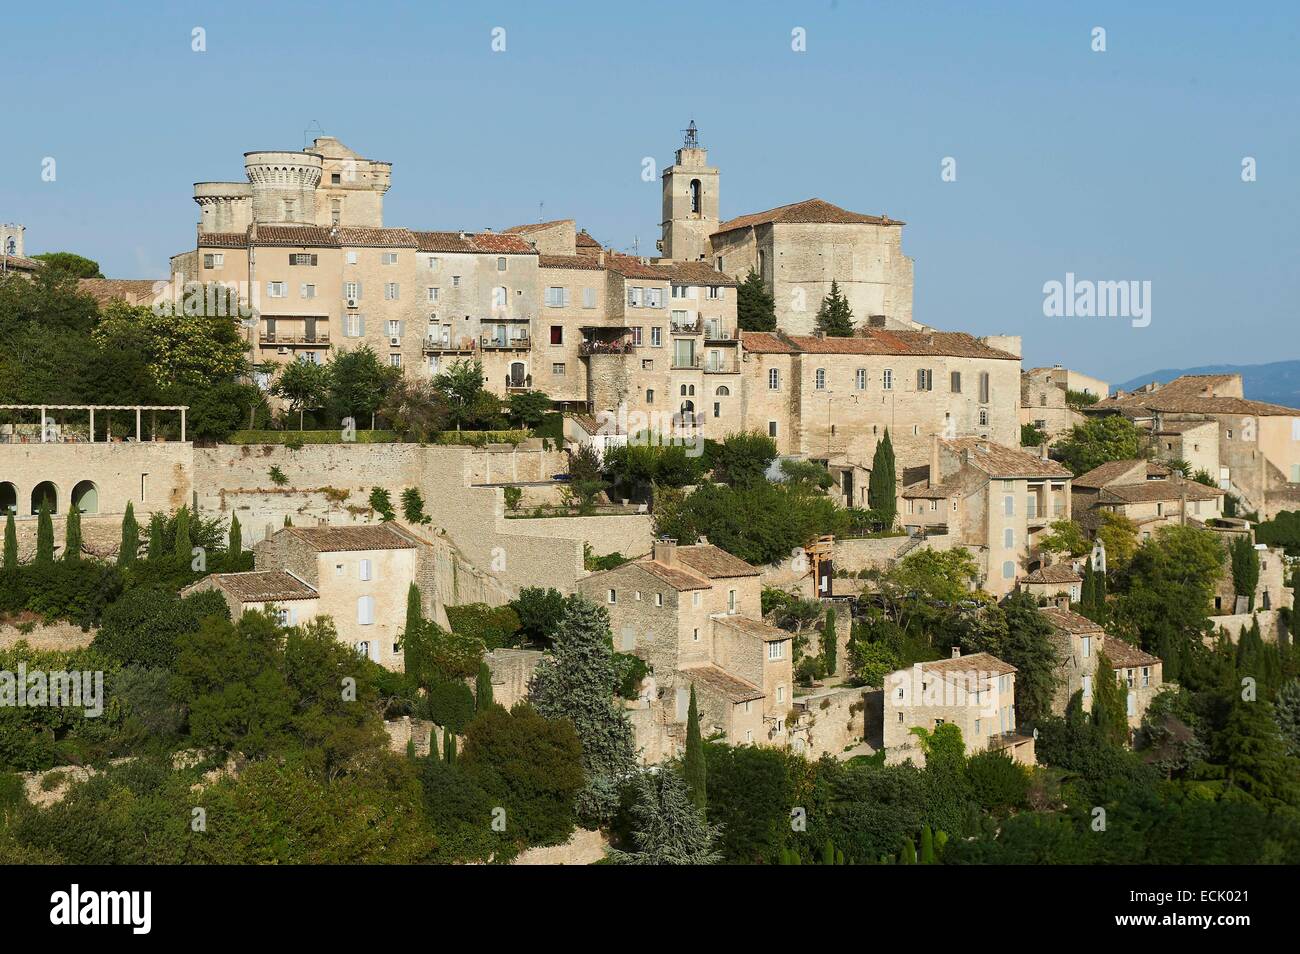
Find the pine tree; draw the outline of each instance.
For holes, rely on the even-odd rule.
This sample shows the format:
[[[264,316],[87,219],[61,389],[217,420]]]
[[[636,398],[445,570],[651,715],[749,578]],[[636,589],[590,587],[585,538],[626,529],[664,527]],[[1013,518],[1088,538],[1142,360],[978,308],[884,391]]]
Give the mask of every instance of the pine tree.
[[[192,554],[192,543],[189,528],[189,508],[183,505],[177,513],[175,523],[174,555],[188,564]]]
[[[836,614],[833,609],[828,609],[826,613],[822,636],[822,657],[827,677],[835,675],[837,667],[837,649]]]
[[[480,662],[475,688],[475,712],[484,712],[494,704],[490,669],[486,661]]]
[[[881,441],[877,444],[874,454],[868,488],[868,504],[884,524],[886,529],[892,529],[897,512],[895,459],[888,427]],[[932,482],[938,482],[938,475],[931,475]]]
[[[739,329],[746,331],[774,331],[776,327],[775,305],[773,297],[767,290],[761,277],[752,268],[737,290],[737,317]]]
[[[18,568],[18,550],[14,515],[12,511],[7,514],[4,537],[3,558],[3,568],[7,570]]]
[[[229,532],[227,551],[230,557],[234,560],[238,560],[242,552],[242,530],[236,514],[232,516]]]
[[[1263,700],[1247,701],[1236,698],[1220,741],[1227,781],[1265,804],[1295,804],[1300,795],[1300,767],[1296,759],[1286,756],[1286,745],[1279,732],[1272,705]]]
[[[63,556],[64,562],[77,562],[81,559],[82,535],[79,508],[74,504],[70,507],[65,526],[65,542]]]
[[[830,292],[823,300],[816,317],[816,328],[829,337],[851,337],[853,333],[853,315],[847,299],[839,291],[837,282],[833,280]]]
[[[163,534],[163,517],[158,513],[154,513],[150,520],[150,533],[147,556],[150,561],[159,559],[164,555]]]
[[[129,500],[121,527],[121,540],[116,564],[123,567],[133,565],[136,561],[139,544],[139,528],[133,510],[133,505]]]
[[[48,564],[53,562],[54,556],[54,534],[51,514],[47,499],[42,499],[38,512],[37,541],[35,562],[39,564]]]
[[[683,775],[690,800],[703,814],[707,809],[707,771],[700,728],[695,688],[692,683],[688,711],[686,747],[683,768]]]

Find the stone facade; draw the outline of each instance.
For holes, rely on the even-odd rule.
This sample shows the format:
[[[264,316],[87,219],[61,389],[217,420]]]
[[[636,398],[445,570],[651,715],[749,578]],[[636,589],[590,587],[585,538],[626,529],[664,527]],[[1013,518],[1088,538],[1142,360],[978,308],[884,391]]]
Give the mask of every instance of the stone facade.
[[[1130,729],[1138,728],[1149,705],[1163,684],[1161,660],[1116,637],[1108,635],[1101,626],[1061,605],[1040,610],[1052,625],[1052,641],[1058,656],[1057,672],[1059,683],[1052,702],[1052,714],[1063,715],[1072,697],[1079,692],[1085,712],[1091,710],[1100,654],[1104,653],[1110,660],[1114,677],[1123,682],[1127,688],[1126,705]]]

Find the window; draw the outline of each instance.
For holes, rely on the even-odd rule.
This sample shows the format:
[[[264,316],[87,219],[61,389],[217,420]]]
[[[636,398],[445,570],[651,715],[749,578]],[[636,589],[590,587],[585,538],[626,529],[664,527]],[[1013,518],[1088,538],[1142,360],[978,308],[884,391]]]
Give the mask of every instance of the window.
[[[1015,533],[1013,528],[1005,528],[1004,533],[1004,548],[1013,548],[1015,545]]]
[[[702,188],[700,180],[696,179],[692,179],[689,184],[689,193],[690,209],[691,213],[697,214],[701,212],[702,202]]]
[[[1014,496],[1008,495],[1004,497],[1004,516],[1015,516]]]
[[[867,383],[867,373],[866,369],[857,369],[855,375],[855,387],[859,390],[865,390]]]
[[[990,380],[988,372],[980,372],[979,377],[979,403],[986,404],[990,402]]]
[[[713,418],[720,418],[720,411],[721,403],[715,401],[713,404]]]
[[[399,337],[401,330],[401,321],[396,319],[387,321],[387,335],[391,338]]]
[[[979,425],[983,427],[988,425],[988,413],[986,409],[980,408],[978,416]]]
[[[1142,667],[1141,674],[1141,684],[1143,688],[1149,687],[1150,683],[1150,667]]]
[[[351,265],[356,265],[358,260],[356,251],[346,251],[345,256],[346,264]]]
[[[497,271],[502,272],[507,271],[507,259],[504,257],[497,257]]]
[[[1004,580],[1009,580],[1014,578],[1015,574],[1015,565],[1014,561],[1004,561],[1002,568],[1002,575]]]
[[[548,307],[562,307],[566,304],[567,294],[567,288],[556,286],[552,286],[547,288],[546,299],[546,303]]]
[[[663,596],[662,592],[656,592],[655,597],[655,604],[658,608],[663,606]]]
[[[647,358],[643,358],[641,361],[641,366],[642,370],[653,370],[653,359]]]
[[[644,299],[644,288],[637,286],[628,286],[628,305],[634,307],[640,307]]]
[[[650,342],[652,347],[658,347],[662,345],[662,328],[658,326],[655,326],[650,328]]]
[[[784,652],[785,640],[775,640],[768,643],[768,661],[777,661],[784,658]]]
[[[646,303],[647,307],[658,308],[662,307],[662,288],[648,288],[646,291]]]
[[[818,368],[815,372],[815,388],[818,390],[824,390],[826,386],[826,373],[824,368]]]
[[[364,318],[356,314],[348,314],[343,317],[343,331],[345,337],[361,337],[364,333]]]
[[[693,629],[692,642],[699,642],[699,628],[695,627]]]
[[[439,294],[439,287],[427,287],[427,301],[437,303]]]
[[[709,286],[707,296],[710,299],[719,300],[724,297],[724,292],[722,286]]]
[[[1084,675],[1082,678],[1082,694],[1085,699],[1092,695],[1092,675]]]
[[[607,597],[607,602],[610,604],[616,604],[617,596],[616,589],[612,588],[608,590]]]
[[[394,282],[385,283],[385,300],[399,300],[399,284]]]
[[[345,570],[344,564],[339,563],[335,565],[335,573],[336,577],[343,577]]]
[[[381,262],[385,265],[395,265],[398,261],[398,254],[390,252],[381,254]]]
[[[497,309],[503,309],[507,307],[508,301],[508,289],[503,286],[495,286],[492,291],[492,306]]]
[[[289,264],[292,266],[316,266],[318,263],[316,254],[302,253],[291,253],[289,257]]]
[[[1091,654],[1091,642],[1092,636],[1086,636],[1081,637],[1081,649],[1083,658],[1090,658]]]
[[[785,687],[779,684],[776,688],[776,701],[779,703],[784,702],[785,698]],[[780,732],[784,723],[778,722],[778,726],[777,731]]]
[[[780,386],[780,376],[779,369],[775,368],[770,368],[768,374],[768,384],[769,390],[779,390]]]
[[[631,333],[632,345],[638,347],[643,344],[643,336],[644,328],[639,326],[631,328]]]
[[[957,371],[952,371],[950,377],[950,389],[952,393],[957,394],[961,393],[961,373]]]
[[[360,298],[360,283],[356,281],[349,281],[344,283],[344,297],[351,300],[356,300]]]
[[[552,374],[555,376],[565,376],[565,363],[561,362],[554,362],[552,365]]]
[[[646,395],[645,400],[647,404],[652,404],[654,401],[654,389],[647,389],[645,393]]]
[[[457,275],[452,275],[452,283],[453,287],[459,287],[461,283],[461,276]]]
[[[702,600],[702,595],[701,591],[697,590],[692,593],[692,600],[693,606],[697,608],[701,606]]]
[[[300,297],[304,299],[314,299],[316,296],[316,285],[314,284],[305,283],[300,286]]]
[[[595,308],[597,303],[596,298],[596,289],[588,287],[583,289],[583,307],[589,309]]]
[[[267,282],[267,293],[269,298],[282,298],[286,297],[286,286],[284,282]]]
[[[224,260],[224,253],[204,254],[204,267],[209,268],[219,267],[223,266]]]
[[[884,369],[882,373],[882,390],[892,390],[892,369]]]
[[[551,345],[562,345],[564,337],[564,330],[562,325],[550,325],[549,339]]]
[[[733,613],[736,611],[737,601],[737,589],[728,589],[728,612]]]
[[[777,437],[777,421],[768,421],[768,435],[773,438]]]
[[[374,596],[360,596],[357,601],[357,622],[361,625],[370,625],[374,623]]]
[[[331,173],[331,184],[341,184],[341,173]]]
[[[917,391],[931,391],[933,388],[933,378],[931,369],[918,369],[917,374]]]
[[[362,581],[368,581],[372,580],[372,563],[370,559],[361,559],[358,564],[358,578]]]

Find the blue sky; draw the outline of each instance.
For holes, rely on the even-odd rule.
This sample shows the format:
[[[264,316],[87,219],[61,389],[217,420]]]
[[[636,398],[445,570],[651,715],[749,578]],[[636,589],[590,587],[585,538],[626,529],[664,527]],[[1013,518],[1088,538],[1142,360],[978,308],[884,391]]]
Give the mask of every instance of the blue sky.
[[[851,3],[394,3],[339,4],[64,3],[7,5],[0,26],[0,56],[8,88],[0,131],[0,220],[27,225],[28,252],[68,249],[97,259],[111,278],[164,275],[168,256],[192,244],[198,210],[190,198],[193,181],[241,178],[244,150],[301,147],[313,122],[363,154],[395,163],[385,223],[416,228],[481,229],[546,218],[573,217],[608,245],[651,253],[658,234],[659,184],[640,179],[642,157],[667,162],[692,116],[720,174],[724,218],[818,195],[848,209],[905,219],[904,249],[916,262],[915,318],[941,328],[1024,335],[1026,366],[1058,361],[1116,381],[1158,367],[1297,358],[1300,133],[1293,99],[1300,83],[1300,5],[1292,3]],[[1152,322],[1142,329],[1123,319],[1044,318],[1042,285],[1069,272],[1083,279],[1152,281]],[[1258,181],[1240,181],[1244,156],[1256,158]],[[1107,52],[1091,51],[1091,30],[1105,27]],[[957,181],[941,182],[941,161],[956,158]],[[506,29],[506,52],[491,51],[491,30]],[[190,50],[195,26],[206,30],[207,52]],[[57,181],[41,181],[41,162],[56,159]],[[806,30],[807,51],[790,50],[795,27]]]

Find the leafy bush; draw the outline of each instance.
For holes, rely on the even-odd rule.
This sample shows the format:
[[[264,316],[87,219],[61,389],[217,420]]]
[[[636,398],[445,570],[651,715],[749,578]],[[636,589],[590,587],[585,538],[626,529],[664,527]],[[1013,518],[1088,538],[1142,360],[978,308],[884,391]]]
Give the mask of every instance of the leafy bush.
[[[519,641],[517,637],[522,625],[519,616],[509,605],[492,607],[482,603],[446,607],[448,620],[454,633],[472,638],[480,642],[489,650],[517,645]]]
[[[215,590],[201,591],[182,598],[172,591],[160,587],[142,586],[129,591],[105,612],[101,628],[92,643],[92,647],[116,659],[124,665],[150,668],[172,668],[179,654],[178,640],[186,634],[197,632],[202,621],[210,615],[229,620],[229,609],[222,594]]]

